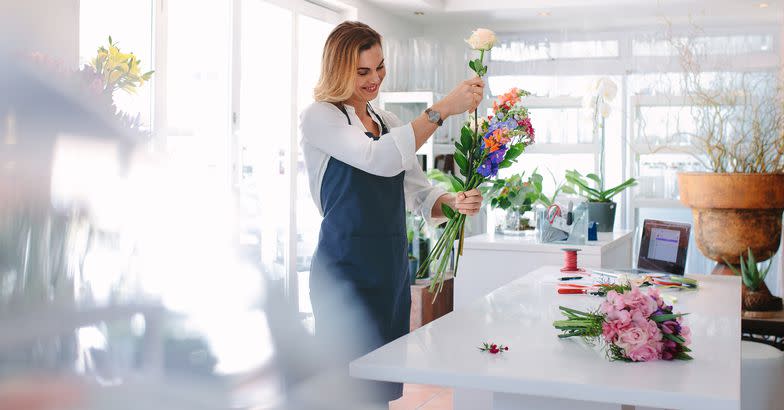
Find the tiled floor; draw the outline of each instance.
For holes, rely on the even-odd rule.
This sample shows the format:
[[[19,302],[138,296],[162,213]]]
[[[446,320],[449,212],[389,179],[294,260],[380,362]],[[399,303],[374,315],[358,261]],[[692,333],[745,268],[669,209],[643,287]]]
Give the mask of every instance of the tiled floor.
[[[452,389],[435,386],[411,384],[404,384],[403,396],[399,399],[390,403],[389,410],[414,410],[418,409],[427,410],[452,410],[453,406],[453,393]]]

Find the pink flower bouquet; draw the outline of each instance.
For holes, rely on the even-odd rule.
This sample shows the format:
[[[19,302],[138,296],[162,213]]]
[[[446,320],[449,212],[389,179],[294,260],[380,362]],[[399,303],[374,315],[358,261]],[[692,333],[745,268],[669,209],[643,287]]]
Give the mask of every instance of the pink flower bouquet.
[[[690,329],[683,323],[682,318],[685,314],[673,313],[673,307],[665,304],[657,289],[651,289],[646,294],[637,287],[620,287],[608,292],[606,299],[596,312],[584,312],[561,306],[560,310],[568,319],[553,322],[554,327],[562,331],[558,338],[580,336],[592,343],[600,340],[605,345],[608,357],[612,360],[618,360],[632,362],[641,362],[657,360],[691,360],[689,345],[691,344]]]

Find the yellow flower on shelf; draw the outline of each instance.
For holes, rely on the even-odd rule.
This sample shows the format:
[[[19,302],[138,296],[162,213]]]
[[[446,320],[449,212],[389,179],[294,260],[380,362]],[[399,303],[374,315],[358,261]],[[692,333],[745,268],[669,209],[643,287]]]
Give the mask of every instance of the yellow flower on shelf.
[[[113,42],[110,35],[109,40],[108,48],[103,46],[98,48],[96,57],[91,61],[91,65],[100,76],[104,79],[105,89],[111,92],[121,89],[132,94],[147,81],[150,79],[154,71],[149,71],[141,75],[140,64],[140,60],[132,53],[125,53],[121,52],[117,44]]]

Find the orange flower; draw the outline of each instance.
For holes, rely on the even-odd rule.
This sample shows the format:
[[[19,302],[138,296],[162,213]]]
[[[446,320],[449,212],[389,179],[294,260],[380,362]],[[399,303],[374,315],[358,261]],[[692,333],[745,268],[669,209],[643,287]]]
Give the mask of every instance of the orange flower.
[[[508,131],[504,128],[493,131],[489,136],[484,138],[485,148],[488,153],[492,153],[498,150],[511,141],[508,135]]]
[[[506,108],[510,108],[520,101],[519,90],[515,87],[508,92],[504,94],[499,97],[499,102],[501,106],[505,106]],[[497,106],[494,102],[494,111]]]

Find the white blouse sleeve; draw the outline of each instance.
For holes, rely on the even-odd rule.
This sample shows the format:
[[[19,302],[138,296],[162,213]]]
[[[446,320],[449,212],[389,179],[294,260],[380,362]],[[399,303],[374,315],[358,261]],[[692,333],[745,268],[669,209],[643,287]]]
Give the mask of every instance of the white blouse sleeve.
[[[300,129],[303,144],[309,144],[329,155],[347,164],[374,175],[389,177],[394,176],[413,167],[416,163],[415,140],[412,124],[398,124],[377,141],[367,137],[359,127],[349,125],[345,117],[338,108],[329,103],[317,102],[304,109],[300,117]]]
[[[432,186],[426,175],[417,162],[414,166],[407,170],[404,179],[404,191],[407,210],[420,214],[429,225],[437,225],[446,222],[448,218],[440,217],[435,219],[432,215],[432,209],[438,198],[448,192],[439,187]],[[388,112],[384,112],[383,115],[385,119],[391,127],[398,127],[402,122],[395,114]]]

